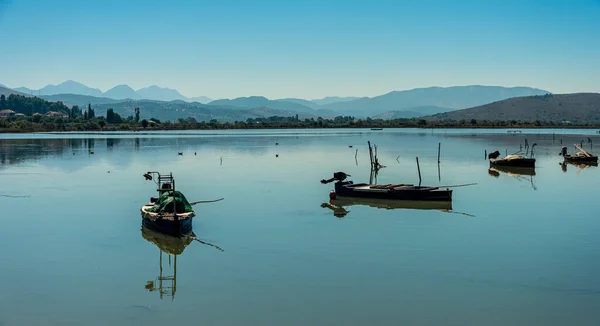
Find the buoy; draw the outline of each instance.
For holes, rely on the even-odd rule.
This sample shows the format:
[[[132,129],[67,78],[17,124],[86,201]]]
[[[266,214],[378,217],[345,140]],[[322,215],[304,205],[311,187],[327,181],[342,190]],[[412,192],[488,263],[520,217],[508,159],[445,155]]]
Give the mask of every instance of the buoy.
[[[335,191],[331,191],[329,194],[330,199],[336,199],[336,195]]]
[[[277,155],[276,153],[276,157],[279,157],[278,153]]]

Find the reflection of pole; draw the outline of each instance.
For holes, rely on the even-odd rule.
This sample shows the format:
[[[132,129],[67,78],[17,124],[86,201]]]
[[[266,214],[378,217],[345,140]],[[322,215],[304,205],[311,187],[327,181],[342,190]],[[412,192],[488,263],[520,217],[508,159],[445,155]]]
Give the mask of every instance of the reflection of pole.
[[[422,180],[421,178],[421,174],[420,170],[419,161],[418,157],[416,157],[417,166],[418,170],[419,181],[419,185],[421,185]]]
[[[163,296],[162,291],[162,282],[163,276],[162,259],[163,253],[162,255],[162,250],[159,249],[160,255],[160,260],[159,258],[160,266],[159,283],[159,291],[161,299],[162,299]]]
[[[174,269],[173,280],[172,297],[172,302],[174,299],[174,295],[176,291],[176,284],[177,266],[177,255],[175,255],[174,258]]]

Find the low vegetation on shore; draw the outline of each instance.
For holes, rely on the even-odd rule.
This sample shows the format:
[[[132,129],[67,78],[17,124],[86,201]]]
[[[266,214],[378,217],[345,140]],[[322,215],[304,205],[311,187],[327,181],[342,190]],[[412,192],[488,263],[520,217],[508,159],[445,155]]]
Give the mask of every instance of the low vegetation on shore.
[[[48,102],[38,98],[15,95],[11,95],[7,98],[0,98],[0,132],[5,133],[52,132],[71,131],[129,131],[152,130],[215,130],[238,129],[275,129],[342,128],[545,128],[600,128],[597,124],[547,121],[487,120],[466,119],[456,120],[448,119],[435,121],[418,118],[405,118],[388,120],[367,118],[362,120],[351,116],[340,116],[333,118],[321,118],[299,119],[297,115],[288,117],[276,116],[261,118],[250,118],[245,121],[225,122],[220,122],[216,120],[198,122],[193,118],[179,119],[175,121],[161,121],[157,119],[141,119],[140,109],[136,108],[132,116],[122,117],[112,109],[108,109],[105,116],[96,116],[95,110],[89,104],[87,109],[80,109],[77,105],[70,108],[60,102]]]

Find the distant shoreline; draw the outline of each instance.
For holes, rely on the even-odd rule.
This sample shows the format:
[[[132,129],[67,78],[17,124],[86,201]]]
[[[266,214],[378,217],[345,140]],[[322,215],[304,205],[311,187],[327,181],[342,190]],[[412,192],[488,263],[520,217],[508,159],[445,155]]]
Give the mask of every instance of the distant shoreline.
[[[590,129],[588,130],[598,129],[600,134],[600,126],[579,125],[559,126],[546,125],[534,126],[530,125],[526,126],[485,126],[443,125],[421,126],[408,125],[406,126],[389,126],[385,127],[377,126],[320,126],[316,127],[286,126],[262,126],[255,128],[241,128],[231,127],[225,128],[221,125],[213,126],[202,128],[198,127],[182,128],[176,124],[172,124],[168,127],[164,128],[157,127],[149,128],[125,129],[116,128],[94,129],[60,130],[30,130],[7,128],[0,128],[0,134],[27,134],[50,133],[60,133],[95,132],[114,133],[123,132],[141,132],[164,131],[187,131],[200,130],[204,131],[209,130],[219,131],[228,130],[291,130],[295,129],[299,130],[322,129],[368,129],[377,128],[378,130],[395,129],[420,129],[424,130],[441,129],[465,130],[482,129],[506,129],[515,131],[517,134],[519,130],[562,129],[566,130],[573,129]]]

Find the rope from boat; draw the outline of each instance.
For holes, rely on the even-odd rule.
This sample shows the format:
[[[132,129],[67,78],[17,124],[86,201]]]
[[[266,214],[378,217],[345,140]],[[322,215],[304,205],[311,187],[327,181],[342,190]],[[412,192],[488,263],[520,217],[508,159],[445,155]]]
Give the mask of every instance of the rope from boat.
[[[183,235],[186,237],[199,242],[205,245],[211,246],[215,248],[220,251],[225,251],[220,247],[218,246],[201,240],[196,237],[189,235]]]
[[[440,188],[448,188],[461,187],[477,185],[477,183],[473,183],[469,184],[465,184],[455,185],[451,185],[437,186]]]
[[[219,198],[221,199],[209,200],[203,200],[189,203],[191,204],[189,205],[193,205],[201,203],[208,203],[217,202],[222,200],[225,198]]]

